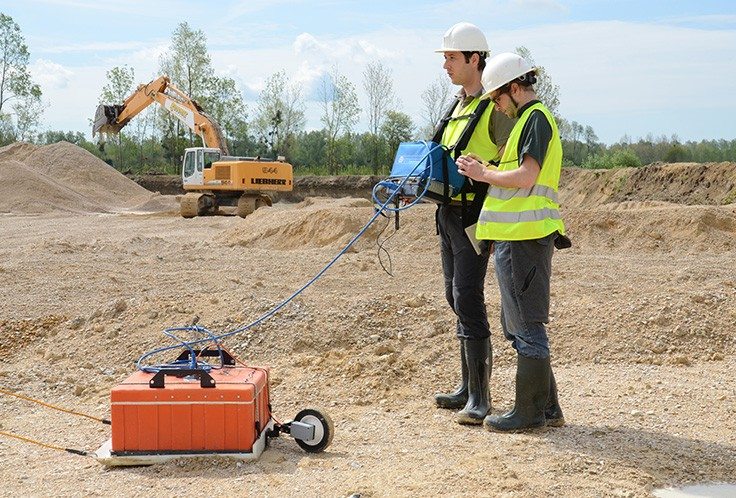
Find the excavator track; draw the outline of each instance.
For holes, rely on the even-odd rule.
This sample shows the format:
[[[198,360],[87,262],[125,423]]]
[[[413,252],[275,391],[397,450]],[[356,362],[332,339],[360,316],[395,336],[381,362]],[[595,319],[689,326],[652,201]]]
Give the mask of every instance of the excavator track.
[[[244,218],[248,215],[253,213],[257,209],[263,206],[271,206],[272,202],[271,198],[265,195],[253,194],[243,194],[238,200],[236,212],[239,217]]]
[[[208,211],[212,211],[216,210],[215,198],[210,194],[189,192],[182,197],[180,203],[180,208],[181,216],[185,218],[192,218],[197,216],[201,216],[208,213]]]

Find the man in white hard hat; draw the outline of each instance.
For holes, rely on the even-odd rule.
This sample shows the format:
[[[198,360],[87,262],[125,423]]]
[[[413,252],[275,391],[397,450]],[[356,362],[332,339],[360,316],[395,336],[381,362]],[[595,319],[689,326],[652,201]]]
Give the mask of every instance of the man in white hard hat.
[[[516,432],[544,426],[563,426],[564,418],[558,403],[556,386],[550,365],[549,343],[545,326],[549,315],[551,263],[554,248],[570,247],[558,203],[558,189],[562,159],[562,149],[558,127],[552,114],[537,98],[533,85],[536,81],[536,71],[524,58],[512,53],[502,53],[491,59],[483,74],[484,97],[492,100],[497,108],[510,117],[519,117],[507,142],[499,167],[489,169],[473,158],[464,156],[457,159],[458,171],[470,178],[490,184],[477,225],[476,235],[478,239],[493,241],[496,272],[501,295],[501,321],[505,337],[510,340],[517,353],[516,396],[514,409],[501,416],[490,415],[484,419],[484,426],[491,431]]]
[[[475,181],[467,191],[438,206],[436,221],[440,242],[446,299],[456,315],[456,334],[460,342],[461,382],[454,392],[437,394],[434,401],[441,408],[460,409],[455,420],[462,424],[481,424],[491,407],[489,392],[489,379],[492,367],[492,353],[489,328],[484,299],[484,283],[490,252],[490,244],[484,243],[477,252],[465,229],[476,223],[488,185]],[[497,160],[514,124],[510,119],[479,98],[485,93],[480,79],[489,50],[486,38],[477,26],[466,22],[461,22],[451,27],[444,35],[442,47],[436,50],[444,55],[444,68],[453,83],[461,88],[447,116],[438,124],[433,141],[446,146],[455,159],[463,154],[474,154],[489,161]]]

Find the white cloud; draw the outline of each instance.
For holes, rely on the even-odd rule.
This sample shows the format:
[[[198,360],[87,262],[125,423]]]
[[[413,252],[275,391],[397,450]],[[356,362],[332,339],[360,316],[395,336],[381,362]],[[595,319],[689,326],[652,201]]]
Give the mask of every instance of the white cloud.
[[[69,82],[73,76],[74,72],[57,63],[43,59],[38,59],[29,65],[29,70],[32,76],[33,81],[39,84],[43,91],[51,89],[63,89],[67,87]]]
[[[380,48],[375,44],[362,37],[352,37],[339,39],[327,38],[321,40],[309,33],[301,33],[296,38],[293,44],[294,53],[297,57],[306,58],[315,57],[326,60],[337,61],[347,58],[357,64],[363,64],[374,58],[390,59],[395,57],[395,51],[388,48]]]
[[[298,56],[303,56],[311,54],[318,54],[322,52],[327,52],[327,48],[324,44],[320,44],[314,36],[308,33],[301,33],[296,38],[293,44],[294,53]]]
[[[91,140],[91,130],[90,119],[94,117],[102,87],[105,83],[105,68],[97,66],[75,67],[65,87],[56,87],[42,88],[44,101],[48,102],[48,107],[44,113],[44,128],[53,130],[76,131],[83,131]]]
[[[654,133],[677,133],[683,138],[736,137],[736,121],[719,117],[736,113],[736,100],[721,97],[734,94],[736,66],[730,63],[736,56],[736,30],[699,29],[663,22],[642,23],[609,21],[548,24],[519,29],[505,29],[491,13],[481,12],[474,21],[487,33],[493,53],[512,51],[521,44],[530,49],[537,63],[544,66],[561,91],[561,114],[567,118],[592,125],[602,140],[610,142],[627,133],[633,137]],[[321,35],[313,31],[275,38],[265,46],[245,43],[217,44],[214,36],[209,37],[212,65],[217,74],[231,76],[243,89],[249,103],[254,101],[270,75],[284,69],[288,77],[302,86],[302,96],[314,99],[325,76],[335,65],[355,85],[359,98],[363,100],[362,75],[367,61],[381,59],[392,75],[396,96],[404,103],[400,110],[410,115],[418,126],[423,125],[420,93],[439,75],[444,75],[441,56],[433,52],[447,27],[464,17],[446,17],[448,26],[414,29],[388,27],[341,37]],[[45,115],[70,122],[63,129],[87,128],[85,119],[73,125],[72,101],[78,112],[92,113],[107,70],[116,65],[127,64],[135,69],[137,82],[145,82],[157,74],[160,55],[169,44],[161,39],[154,43],[131,43],[128,52],[119,44],[120,50],[77,66],[66,64],[59,73],[58,85],[66,84],[63,91],[45,92],[55,109]],[[308,128],[320,128],[320,112],[314,101],[308,103]],[[47,61],[38,60],[39,73],[55,74],[42,68]]]
[[[736,52],[736,32],[718,32],[653,24],[607,21],[562,24],[507,32],[496,38],[505,51],[513,51],[516,45],[524,45],[530,49],[537,63],[547,68],[552,78],[561,88],[563,105],[567,110],[592,112],[625,111],[666,108],[678,104],[690,106],[704,98],[703,91],[707,88],[708,94],[731,93],[736,75],[736,66],[721,64],[725,60],[732,60]],[[720,76],[714,79],[716,68]],[[713,106],[722,104],[712,101]]]
[[[711,114],[717,111],[731,114],[736,111],[736,102],[716,97],[733,94],[736,77],[736,66],[722,62],[733,60],[736,55],[736,32],[700,29],[649,23],[602,21],[559,24],[499,33],[495,36],[497,51],[513,51],[516,46],[523,45],[530,49],[537,63],[547,69],[552,79],[560,87],[561,115],[591,125],[602,140],[612,143],[626,133],[635,138],[650,133],[678,133],[682,139],[736,136],[735,121],[713,119]]]
[[[158,69],[160,65],[161,57],[170,49],[170,42],[166,41],[148,43],[141,48],[134,51],[116,55],[114,58],[109,58],[108,61],[112,66],[123,65],[127,65],[136,68],[136,76],[149,73],[153,74],[158,73]],[[146,68],[139,73],[138,68]]]
[[[306,100],[319,100],[319,91],[325,78],[328,73],[328,68],[323,66],[315,66],[305,59],[301,64],[293,76],[294,83],[301,86],[303,90],[302,94]]]

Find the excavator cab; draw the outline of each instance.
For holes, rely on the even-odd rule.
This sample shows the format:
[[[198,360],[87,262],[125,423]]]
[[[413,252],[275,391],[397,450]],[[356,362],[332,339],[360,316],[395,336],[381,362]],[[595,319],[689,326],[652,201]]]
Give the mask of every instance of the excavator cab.
[[[182,172],[182,179],[183,185],[198,185],[200,186],[204,184],[204,170],[212,168],[212,164],[220,160],[222,155],[220,150],[215,148],[207,148],[197,147],[195,148],[187,148],[183,157]]]

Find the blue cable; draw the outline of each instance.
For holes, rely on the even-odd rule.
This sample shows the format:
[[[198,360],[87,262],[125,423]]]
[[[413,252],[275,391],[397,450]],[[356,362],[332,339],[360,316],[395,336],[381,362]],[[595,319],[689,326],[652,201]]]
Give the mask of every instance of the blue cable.
[[[249,329],[270,318],[320,278],[367,230],[374,221],[385,211],[396,212],[413,206],[423,198],[427,191],[429,184],[428,180],[423,191],[413,202],[402,208],[392,208],[388,206],[417,169],[428,156],[430,158],[428,166],[423,171],[429,170],[431,178],[433,164],[431,153],[442,145],[430,146],[431,142],[423,141],[429,150],[417,163],[410,173],[406,175],[400,183],[396,184],[390,182],[393,191],[380,206],[366,224],[330,262],[305,284],[274,308],[252,322],[244,326],[222,334],[216,335],[204,327],[196,325],[169,328],[164,330],[164,334],[177,341],[178,345],[164,346],[148,352],[141,356],[137,362],[137,368],[142,371],[153,373],[157,372],[162,368],[181,365],[181,363],[173,363],[165,365],[158,365],[144,366],[143,362],[152,356],[167,351],[184,347],[189,350],[191,364],[198,366],[193,346],[207,342],[215,342],[220,353],[221,364],[224,364],[223,354],[220,346],[221,340]],[[189,341],[185,341],[173,334],[180,331],[195,332],[202,333],[210,337]],[[376,189],[383,182],[379,182],[374,188],[372,194],[375,201],[380,204],[379,200],[375,197]],[[203,362],[203,368],[212,367]]]
[[[411,203],[398,207],[392,207],[386,206],[384,210],[392,212],[399,212],[410,208],[421,202],[427,193],[430,183],[429,179],[433,177],[433,162],[431,154],[438,148],[446,148],[440,144],[434,144],[430,141],[421,141],[427,147],[428,151],[417,163],[417,164],[400,184],[385,180],[380,182],[375,185],[372,191],[372,198],[377,204],[381,204],[381,200],[377,198],[377,192],[380,186],[389,190],[393,190],[398,193],[409,177],[412,177],[417,168],[421,165],[425,158],[429,157],[428,166],[421,172],[422,177],[426,171],[428,173],[427,180],[422,191]]]
[[[189,360],[180,360],[167,364],[141,367],[141,362],[156,352],[151,352],[144,355],[138,360],[137,366],[140,370],[152,373],[156,373],[159,369],[172,366],[186,366],[191,369],[201,369],[208,371],[215,367],[205,362],[199,362],[196,358],[196,354],[192,346],[200,342],[214,342],[218,350],[220,361],[220,367],[224,366],[224,354],[220,344],[214,334],[204,327],[193,325],[192,326],[168,328],[164,330],[164,334],[178,342],[179,344],[171,348],[183,347],[189,351]],[[210,337],[199,341],[185,341],[174,334],[179,331],[194,332],[202,332]]]

